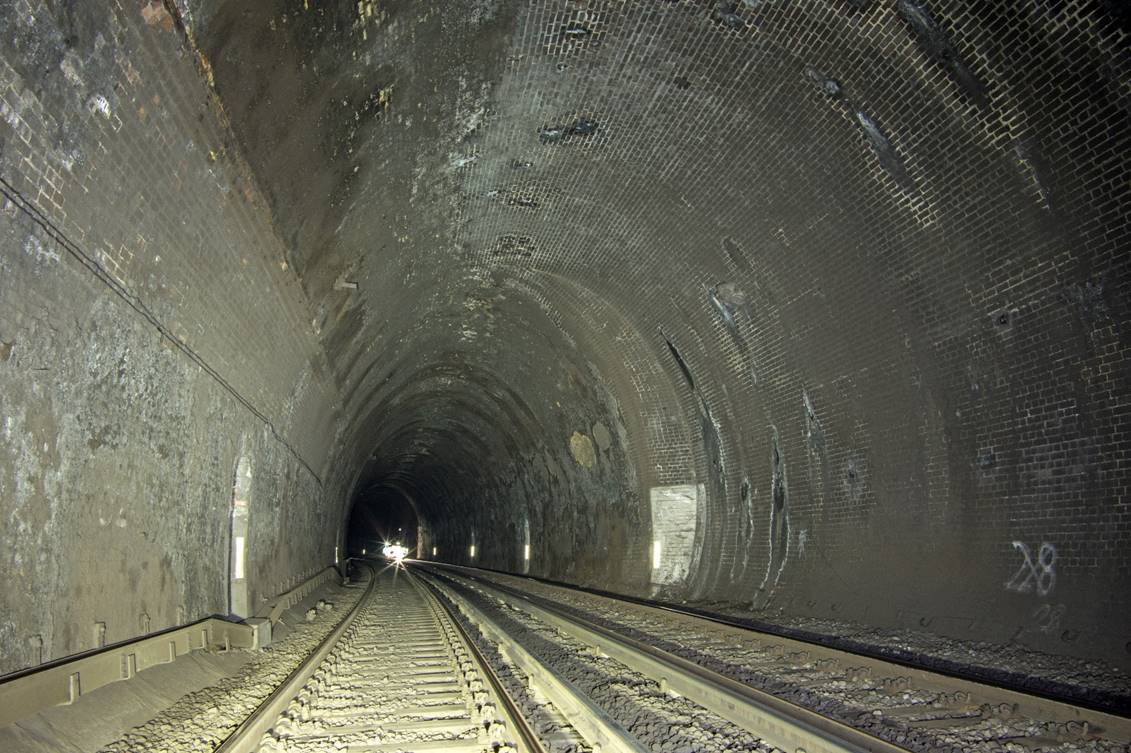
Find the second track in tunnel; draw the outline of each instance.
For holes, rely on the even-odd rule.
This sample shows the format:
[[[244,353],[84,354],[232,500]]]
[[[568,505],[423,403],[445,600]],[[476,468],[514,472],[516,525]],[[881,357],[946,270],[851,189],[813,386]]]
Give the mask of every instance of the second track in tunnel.
[[[593,651],[619,659],[675,693],[698,702],[783,749],[814,751],[961,751],[965,753],[1015,753],[1021,751],[1072,753],[1125,753],[1131,733],[1125,714],[1110,714],[1038,696],[919,669],[820,645],[767,634],[671,608],[624,600],[520,577],[469,568],[434,566],[423,568],[472,598],[504,604],[524,621],[540,622]]]

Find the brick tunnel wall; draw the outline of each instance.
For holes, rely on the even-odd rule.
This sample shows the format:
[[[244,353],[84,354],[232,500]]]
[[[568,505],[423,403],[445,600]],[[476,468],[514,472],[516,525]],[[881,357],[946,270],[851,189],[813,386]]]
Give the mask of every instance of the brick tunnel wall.
[[[80,264],[50,264],[24,248],[30,214],[9,207],[3,317],[47,299],[56,333],[36,341],[5,321],[3,377],[34,393],[31,347],[59,356],[85,325],[87,348],[125,347],[121,314],[138,330],[134,353],[178,359],[179,374],[125,370],[115,394],[187,396],[152,420],[152,398],[85,407],[96,375],[73,363],[50,381],[79,392],[28,414],[60,420],[70,498],[47,491],[12,517],[93,509],[73,500],[118,497],[123,480],[170,483],[143,427],[159,424],[175,434],[184,483],[154,497],[192,533],[157,540],[212,584],[189,611],[222,601],[224,530],[225,485],[208,468],[231,470],[243,445],[272,479],[272,517],[255,533],[274,547],[256,572],[286,579],[326,561],[360,486],[392,482],[411,499],[442,559],[475,563],[646,595],[727,606],[765,617],[916,630],[1131,664],[1131,518],[1127,498],[1130,110],[1126,13],[1120,4],[882,0],[712,2],[525,0],[308,4],[271,0],[184,0],[120,5],[105,18],[54,18],[23,0],[44,20],[5,22],[38,44],[58,25],[54,57],[28,68],[29,49],[6,47],[3,176],[146,304],[233,388],[197,371]],[[81,405],[131,438],[118,457],[137,468],[80,476],[89,432],[65,427]],[[78,631],[94,614],[58,614],[9,589],[5,645],[51,619]],[[62,551],[82,526],[48,530],[36,521],[43,549],[6,526],[8,549],[70,567],[93,556]],[[33,166],[56,145],[60,203]],[[22,447],[6,454],[5,490],[23,483]],[[109,309],[78,320],[85,295]],[[57,121],[30,126],[37,106]],[[19,133],[42,133],[36,152]],[[274,434],[232,392],[272,422]],[[209,88],[224,106],[217,123]],[[69,160],[72,141],[89,160]]]
[[[668,598],[730,604],[768,616],[809,616],[997,641],[1129,663],[1127,463],[1123,455],[1128,397],[1128,18],[1120,3],[993,3],[833,0],[825,2],[381,2],[349,7],[210,1],[182,3],[214,68],[217,87],[314,300],[327,307],[327,353],[347,396],[347,455],[338,487],[347,495],[362,463],[379,466],[414,498],[443,557],[469,562],[473,533],[478,563],[515,571],[530,519],[554,522],[533,536],[532,573]],[[570,452],[575,431],[591,444],[600,423],[631,470],[597,477]],[[496,391],[503,382],[535,415],[525,418],[466,395]],[[572,363],[587,387],[559,409],[557,379]],[[412,380],[448,368],[433,390]],[[405,384],[427,395],[396,403]]]
[[[182,37],[160,22],[149,25],[133,3],[79,3],[61,11],[21,0],[0,7],[0,171],[3,193],[0,227],[0,443],[0,673],[94,647],[100,639],[111,642],[228,610],[229,527],[237,462],[246,457],[250,470],[247,578],[253,605],[332,562],[336,531],[321,518],[340,514],[331,502],[324,510],[320,477],[336,430],[335,397],[301,292],[267,212],[234,149],[220,111]]]

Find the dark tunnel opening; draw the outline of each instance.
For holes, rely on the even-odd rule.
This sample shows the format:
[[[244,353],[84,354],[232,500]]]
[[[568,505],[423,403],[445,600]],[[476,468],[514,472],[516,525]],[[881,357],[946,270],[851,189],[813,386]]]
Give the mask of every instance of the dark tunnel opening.
[[[354,496],[346,528],[347,552],[352,556],[375,556],[380,554],[385,546],[390,544],[408,547],[410,557],[416,557],[421,554],[418,547],[418,519],[413,503],[402,490],[393,485],[377,484],[361,490]]]

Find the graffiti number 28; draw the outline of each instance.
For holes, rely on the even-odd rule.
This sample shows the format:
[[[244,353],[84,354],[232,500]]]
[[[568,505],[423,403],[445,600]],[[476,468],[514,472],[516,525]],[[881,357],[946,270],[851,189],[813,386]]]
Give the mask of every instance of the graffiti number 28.
[[[1027,593],[1035,589],[1037,595],[1044,597],[1054,590],[1056,583],[1055,565],[1057,557],[1056,548],[1050,543],[1042,542],[1035,561],[1029,547],[1021,541],[1013,541],[1012,546],[1024,557],[1023,561],[1011,579],[1005,583],[1005,589],[1021,593]]]

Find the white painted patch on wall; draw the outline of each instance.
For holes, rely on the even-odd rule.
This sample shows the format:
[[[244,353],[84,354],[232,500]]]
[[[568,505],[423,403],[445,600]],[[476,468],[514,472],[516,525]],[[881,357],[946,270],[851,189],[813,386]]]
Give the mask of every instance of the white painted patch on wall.
[[[531,541],[530,524],[528,518],[524,518],[523,533],[524,540],[523,549],[523,573],[528,574],[530,569],[531,549]]]
[[[234,553],[234,579],[243,579],[245,576],[245,536],[238,536],[235,538]]]
[[[650,491],[650,501],[653,538],[651,583],[660,585],[681,583],[689,576],[694,554],[699,502],[706,492],[703,485],[683,484],[653,487]]]
[[[240,454],[234,471],[230,511],[229,532],[231,550],[229,560],[229,613],[245,618],[251,614],[250,587],[246,577],[247,547],[250,530],[250,506],[252,478],[251,462],[247,454]]]

